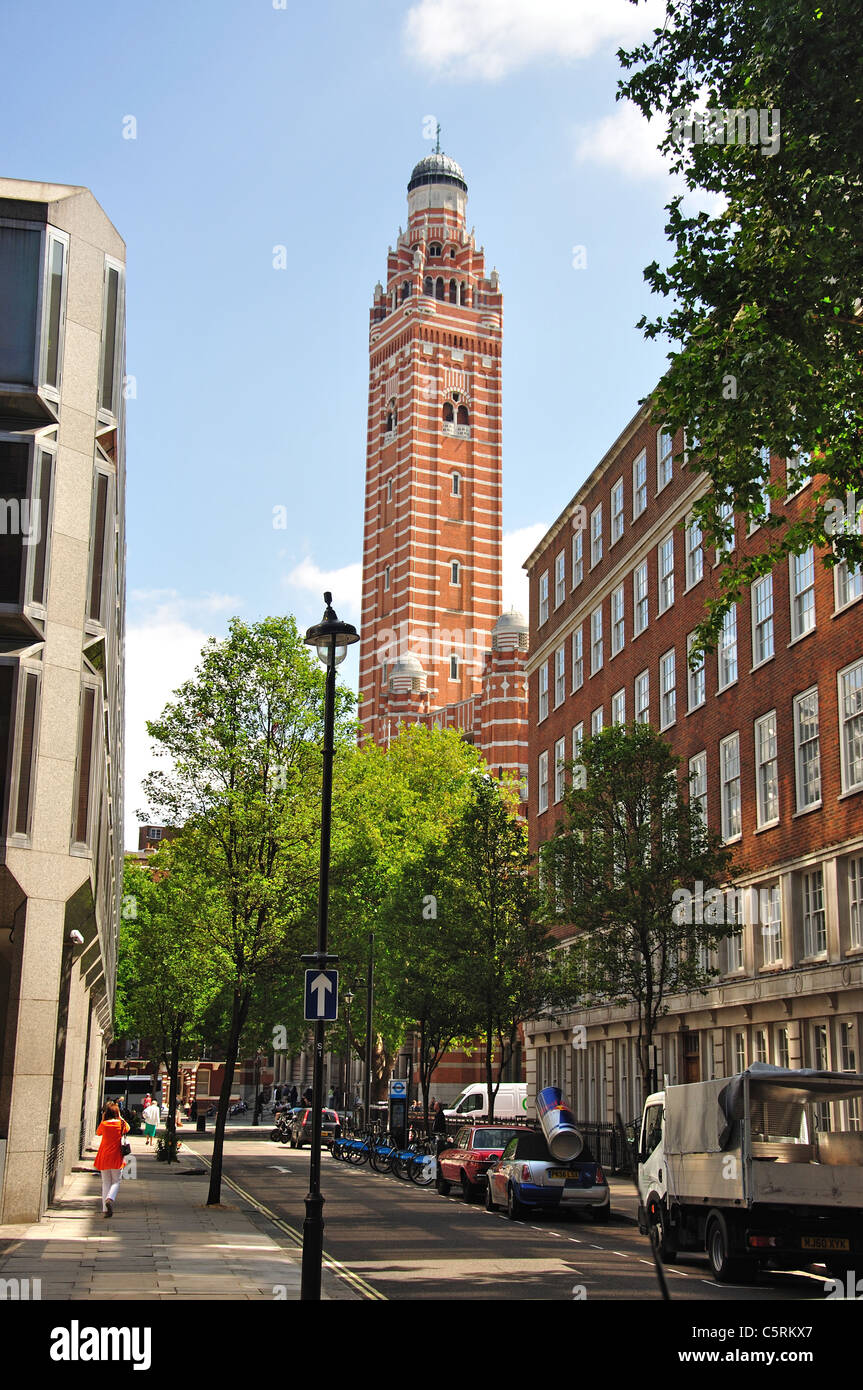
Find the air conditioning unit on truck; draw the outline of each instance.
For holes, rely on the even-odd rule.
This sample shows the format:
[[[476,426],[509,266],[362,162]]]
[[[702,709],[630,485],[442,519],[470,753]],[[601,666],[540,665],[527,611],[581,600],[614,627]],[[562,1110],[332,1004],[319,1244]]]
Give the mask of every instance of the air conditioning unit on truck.
[[[679,1251],[706,1251],[716,1281],[744,1282],[754,1277],[760,1264],[789,1269],[823,1263],[832,1277],[844,1278],[850,1269],[863,1269],[863,1074],[784,1069],[757,1063],[732,1078],[674,1086],[649,1096],[642,1116],[638,1150],[639,1228],[650,1236],[663,1259],[673,1260]]]

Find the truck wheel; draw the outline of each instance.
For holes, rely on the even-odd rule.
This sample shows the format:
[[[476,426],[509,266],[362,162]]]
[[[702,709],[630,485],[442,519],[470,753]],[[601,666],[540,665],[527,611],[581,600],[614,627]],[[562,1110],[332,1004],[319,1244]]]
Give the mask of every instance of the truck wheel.
[[[676,1259],[678,1251],[669,1231],[668,1217],[664,1202],[655,1198],[648,1201],[647,1208],[648,1212],[654,1206],[649,1229],[649,1233],[652,1245],[663,1262],[669,1262]]]
[[[730,1257],[728,1233],[725,1221],[721,1216],[716,1216],[709,1222],[706,1238],[706,1247],[709,1261],[714,1278],[717,1282],[749,1282],[754,1278],[756,1271],[746,1260]]]

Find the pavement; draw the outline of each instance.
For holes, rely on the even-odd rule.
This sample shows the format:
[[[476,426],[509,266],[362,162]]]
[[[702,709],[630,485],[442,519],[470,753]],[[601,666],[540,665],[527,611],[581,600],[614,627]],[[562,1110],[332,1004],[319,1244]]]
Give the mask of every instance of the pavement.
[[[268,1222],[225,1183],[222,1189],[223,1206],[206,1207],[210,1172],[198,1155],[210,1152],[212,1135],[197,1137],[194,1152],[184,1147],[176,1164],[156,1162],[154,1148],[146,1148],[143,1137],[131,1137],[134,1177],[122,1182],[112,1219],[101,1216],[101,1178],[92,1166],[95,1150],[73,1168],[68,1182],[41,1221],[30,1225],[0,1226],[0,1279],[30,1279],[30,1298],[34,1297],[32,1280],[39,1279],[42,1300],[298,1300],[300,1289],[300,1251],[283,1248],[267,1231]],[[230,1151],[230,1133],[226,1139],[226,1158]]]

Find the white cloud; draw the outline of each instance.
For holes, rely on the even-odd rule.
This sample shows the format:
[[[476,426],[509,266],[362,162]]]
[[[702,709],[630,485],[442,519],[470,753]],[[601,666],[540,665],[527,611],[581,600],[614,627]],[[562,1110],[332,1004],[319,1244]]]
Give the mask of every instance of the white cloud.
[[[406,53],[437,75],[495,81],[538,60],[579,61],[601,50],[612,54],[617,46],[635,44],[664,21],[665,0],[649,0],[636,6],[625,0],[498,0],[417,0],[406,16],[403,39]]]
[[[217,615],[222,618],[237,611],[242,601],[231,595],[208,594],[197,598],[185,598],[171,590],[135,590],[130,592],[125,648],[126,661],[125,738],[125,842],[128,848],[137,848],[139,823],[135,812],[148,809],[141,785],[144,778],[157,765],[146,729],[146,721],[157,718],[177,687],[193,675],[202,649],[214,626],[223,627],[224,623],[213,624],[212,619]]]
[[[324,591],[332,591],[335,609],[341,618],[344,614],[359,615],[361,603],[362,565],[359,561],[334,570],[324,571],[309,557],[305,557],[285,578],[284,584],[314,594],[322,605]]]
[[[502,540],[502,591],[504,612],[512,606],[524,615],[528,616],[529,589],[528,576],[521,566],[548,529],[546,522],[539,522],[514,531],[504,533]]]

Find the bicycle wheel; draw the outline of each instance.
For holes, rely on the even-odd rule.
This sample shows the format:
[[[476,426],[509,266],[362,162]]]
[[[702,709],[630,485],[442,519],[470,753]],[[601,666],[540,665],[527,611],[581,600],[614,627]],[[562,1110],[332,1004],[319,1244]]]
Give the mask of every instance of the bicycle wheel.
[[[408,1167],[408,1173],[410,1180],[420,1187],[428,1187],[434,1184],[437,1174],[437,1160],[433,1150],[417,1152]]]
[[[390,1141],[386,1140],[371,1147],[369,1160],[372,1167],[377,1173],[384,1173],[390,1171],[394,1157],[397,1151]]]

